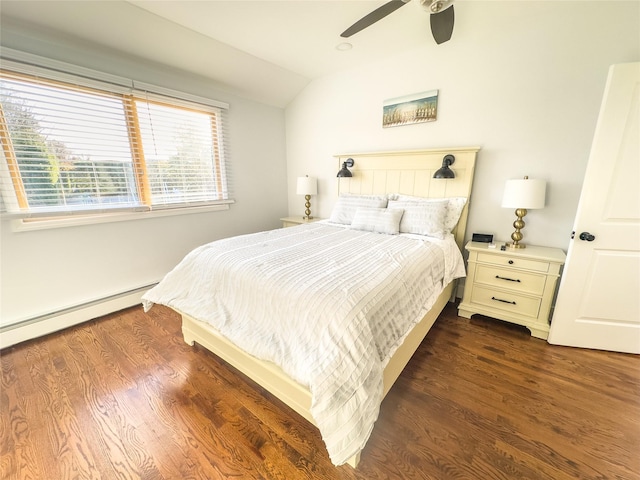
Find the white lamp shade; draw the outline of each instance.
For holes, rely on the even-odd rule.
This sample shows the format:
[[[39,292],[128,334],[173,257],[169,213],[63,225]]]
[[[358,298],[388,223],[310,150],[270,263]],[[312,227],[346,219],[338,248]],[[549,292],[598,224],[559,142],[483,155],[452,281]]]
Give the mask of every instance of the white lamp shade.
[[[317,195],[317,179],[314,177],[310,177],[306,176],[304,177],[297,177],[297,187],[296,191],[298,195]]]
[[[539,209],[545,207],[546,181],[537,179],[517,179],[515,180],[508,180],[505,185],[504,195],[502,202],[502,207],[506,208]]]

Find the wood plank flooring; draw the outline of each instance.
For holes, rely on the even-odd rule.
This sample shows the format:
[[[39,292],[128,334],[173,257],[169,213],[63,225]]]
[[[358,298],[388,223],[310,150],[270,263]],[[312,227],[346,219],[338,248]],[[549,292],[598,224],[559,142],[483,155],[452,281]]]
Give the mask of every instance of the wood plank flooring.
[[[2,371],[0,398],[0,475],[2,479],[397,479],[640,479],[640,356],[550,346],[519,327],[482,317],[459,318],[453,305],[447,307],[383,403],[379,417],[358,469],[331,465],[317,429],[245,377],[199,346],[191,348],[182,341],[179,316],[168,309],[157,305],[146,315],[137,306],[0,352]]]

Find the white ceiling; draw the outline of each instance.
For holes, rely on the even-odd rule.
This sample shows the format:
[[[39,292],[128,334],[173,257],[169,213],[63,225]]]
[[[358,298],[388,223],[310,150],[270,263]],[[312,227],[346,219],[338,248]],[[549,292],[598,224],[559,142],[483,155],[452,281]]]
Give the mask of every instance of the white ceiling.
[[[341,52],[335,48],[344,40],[338,35],[356,21],[387,0],[240,0],[160,1],[140,0],[118,1],[61,1],[57,0],[25,1],[1,0],[2,21],[72,37],[208,77],[240,94],[262,102],[283,107],[312,79],[426,44],[438,48],[431,36],[428,15],[417,0],[412,1],[379,22],[348,39],[354,48]],[[460,16],[460,5],[456,4],[456,17]]]
[[[301,0],[259,1],[164,1],[130,0],[132,4],[207,36],[308,78],[315,78],[350,65],[351,62],[367,60],[396,51],[400,48],[413,46],[414,41],[429,39],[429,16],[415,0],[385,19],[383,23],[347,40],[357,48],[349,52],[338,51],[335,46],[346,41],[338,35],[358,19],[386,2],[386,0],[336,1]]]

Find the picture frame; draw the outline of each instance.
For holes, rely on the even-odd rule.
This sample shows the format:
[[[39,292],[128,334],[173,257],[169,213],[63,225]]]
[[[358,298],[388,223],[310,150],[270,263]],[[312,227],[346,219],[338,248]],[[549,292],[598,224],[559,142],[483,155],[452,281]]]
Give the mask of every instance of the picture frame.
[[[385,100],[383,103],[383,128],[407,125],[419,123],[436,121],[437,117],[438,90],[431,90],[423,92]]]

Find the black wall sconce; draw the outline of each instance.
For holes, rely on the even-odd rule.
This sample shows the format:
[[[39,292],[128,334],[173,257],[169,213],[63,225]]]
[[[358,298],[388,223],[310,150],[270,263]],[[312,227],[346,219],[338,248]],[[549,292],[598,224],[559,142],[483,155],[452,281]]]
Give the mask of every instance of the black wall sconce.
[[[337,177],[351,177],[353,176],[351,171],[346,167],[350,168],[354,166],[354,161],[352,158],[348,158],[345,162],[343,162],[341,170],[337,173]]]
[[[455,178],[455,173],[449,168],[455,161],[454,155],[449,154],[444,156],[441,168],[434,173],[433,178],[439,178],[450,179]]]

